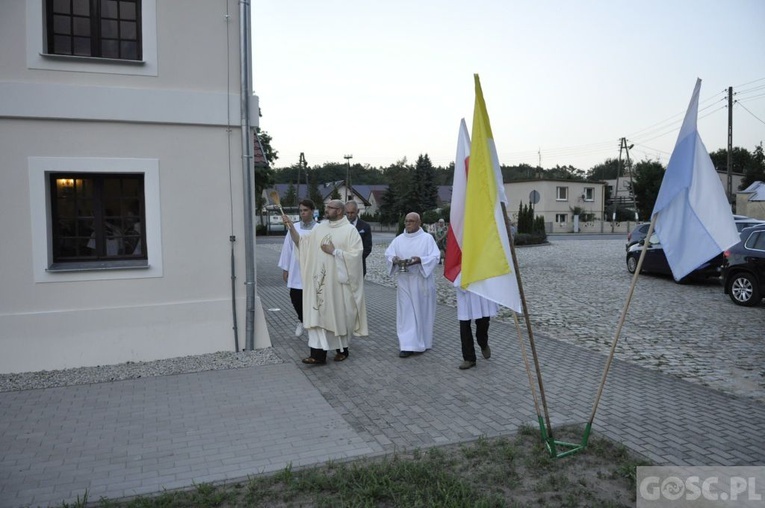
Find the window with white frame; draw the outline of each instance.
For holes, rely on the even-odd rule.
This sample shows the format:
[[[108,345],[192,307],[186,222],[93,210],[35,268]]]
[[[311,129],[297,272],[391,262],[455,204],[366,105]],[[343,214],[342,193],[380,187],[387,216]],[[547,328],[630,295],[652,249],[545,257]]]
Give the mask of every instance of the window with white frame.
[[[30,208],[32,227],[32,258],[35,282],[54,282],[163,277],[161,230],[159,175],[159,163],[158,159],[57,157],[29,157]]]
[[[64,55],[142,61],[141,4],[141,0],[46,0],[45,7],[47,53],[53,55]]]
[[[145,232],[142,226],[145,222],[144,175],[139,174],[81,173],[64,173],[52,172],[48,174],[51,200],[52,269],[65,267],[70,263],[80,263],[90,261],[104,262],[122,260],[147,260]]]
[[[157,0],[24,0],[26,4],[26,56],[28,68],[74,72],[151,76],[158,76],[157,19]]]
[[[559,201],[567,201],[568,199],[568,187],[565,187],[560,186],[556,187],[556,200]]]
[[[594,201],[594,188],[592,187],[585,187],[583,193],[583,197],[584,201]]]
[[[560,225],[565,225],[567,222],[567,214],[563,213],[559,214],[555,214],[555,222]]]

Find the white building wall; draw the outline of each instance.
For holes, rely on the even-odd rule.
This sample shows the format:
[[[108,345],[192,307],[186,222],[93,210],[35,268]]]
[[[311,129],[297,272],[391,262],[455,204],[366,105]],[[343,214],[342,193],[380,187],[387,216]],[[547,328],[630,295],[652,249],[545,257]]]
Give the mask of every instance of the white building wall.
[[[245,260],[239,98],[238,3],[185,0],[181,10],[175,2],[144,1],[144,19],[157,24],[145,66],[130,64],[102,69],[93,63],[41,58],[28,46],[36,40],[28,35],[41,20],[28,17],[41,14],[42,0],[4,0],[0,5],[0,170],[3,180],[0,197],[0,373],[85,366],[147,360],[234,349],[229,235],[235,235],[236,299],[240,347],[244,347]],[[105,168],[126,166],[145,173],[148,269],[71,272],[47,272],[47,219],[44,171],[69,167],[97,171],[101,160]],[[256,333],[256,347],[269,347],[268,333]]]

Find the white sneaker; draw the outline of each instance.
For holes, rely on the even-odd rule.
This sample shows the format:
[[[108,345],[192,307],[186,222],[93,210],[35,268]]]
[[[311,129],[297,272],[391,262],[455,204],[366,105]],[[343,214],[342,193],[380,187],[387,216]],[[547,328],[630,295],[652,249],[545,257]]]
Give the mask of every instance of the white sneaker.
[[[303,333],[304,332],[304,328],[302,322],[298,322],[298,323],[295,330],[295,335],[296,337],[300,337]]]

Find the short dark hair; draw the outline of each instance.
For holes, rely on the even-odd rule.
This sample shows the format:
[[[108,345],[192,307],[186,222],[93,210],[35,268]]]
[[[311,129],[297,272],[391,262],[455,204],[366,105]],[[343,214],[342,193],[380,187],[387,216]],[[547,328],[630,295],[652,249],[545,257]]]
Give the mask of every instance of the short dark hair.
[[[315,205],[313,201],[309,199],[304,199],[299,202],[299,205],[305,206],[311,210],[315,210]]]

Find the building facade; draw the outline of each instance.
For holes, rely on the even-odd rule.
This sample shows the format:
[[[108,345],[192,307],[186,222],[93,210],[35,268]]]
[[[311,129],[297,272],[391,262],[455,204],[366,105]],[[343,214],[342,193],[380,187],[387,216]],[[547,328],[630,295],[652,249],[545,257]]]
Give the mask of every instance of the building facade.
[[[0,373],[120,363],[241,349],[245,314],[244,206],[240,104],[239,6],[237,1],[184,0],[183,4],[153,0],[58,2],[47,0],[5,0],[0,3],[0,169],[5,184],[0,187],[0,224],[5,238],[0,249]],[[256,347],[270,346],[267,330],[261,326],[255,338]],[[232,270],[240,281],[232,289]]]
[[[601,229],[611,227],[603,225],[605,200],[605,182],[592,182],[586,181],[533,179],[535,180],[519,180],[504,184],[505,192],[510,203],[507,211],[512,221],[516,221],[520,204],[533,205],[535,216],[543,216],[548,233],[566,233],[583,231],[602,232]]]

